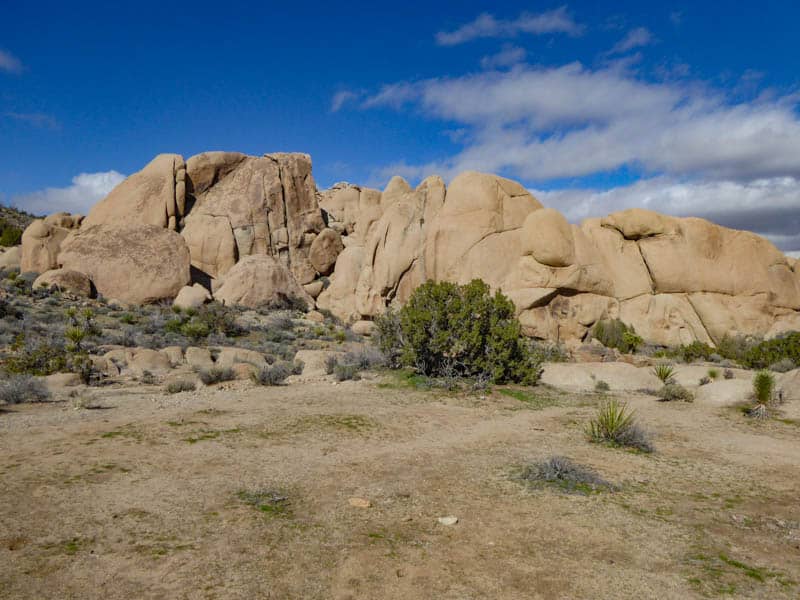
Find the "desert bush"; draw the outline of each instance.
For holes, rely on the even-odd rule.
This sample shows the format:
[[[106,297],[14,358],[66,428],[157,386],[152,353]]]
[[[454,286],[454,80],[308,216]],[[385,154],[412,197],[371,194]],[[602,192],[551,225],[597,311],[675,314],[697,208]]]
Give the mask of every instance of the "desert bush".
[[[610,391],[610,387],[608,383],[607,382],[602,380],[598,380],[596,383],[594,388],[595,392],[601,393],[605,393],[609,391]]]
[[[193,320],[182,324],[179,328],[179,332],[184,336],[190,339],[191,341],[196,343],[209,336],[210,329],[206,323]]]
[[[0,218],[0,246],[7,247],[18,245],[20,243],[22,234],[23,233],[22,229],[16,226],[2,218]]]
[[[191,317],[192,322],[203,324],[211,333],[216,333],[231,337],[236,337],[241,335],[246,332],[236,323],[236,314],[234,309],[226,306],[217,302],[211,302],[200,307],[195,313],[190,310],[184,312]]]
[[[654,366],[652,371],[655,376],[663,383],[667,383],[673,380],[676,373],[676,371],[673,365],[665,363],[661,363]]]
[[[291,373],[293,375],[299,375],[303,372],[305,365],[304,361],[298,360],[294,360],[292,364]]]
[[[43,382],[39,381],[28,375],[13,375],[3,380],[0,380],[0,404],[4,404],[11,405],[26,402],[38,402],[46,400],[49,396],[49,393]]]
[[[707,376],[712,380],[716,380],[719,376],[719,370],[715,368],[712,368],[707,371]]]
[[[157,378],[154,374],[147,370],[144,370],[138,379],[140,383],[147,385],[152,385],[157,383]]]
[[[648,434],[636,423],[634,411],[629,411],[626,403],[621,403],[614,398],[601,403],[595,418],[591,420],[587,426],[586,433],[590,440],[597,443],[605,443],[617,446],[634,448],[646,452],[652,452],[654,448]]]
[[[597,322],[592,330],[591,335],[605,346],[611,348],[615,348],[624,353],[634,353],[643,342],[641,337],[637,335],[633,326],[628,325],[618,319],[612,320],[602,320]]]
[[[677,401],[692,402],[694,399],[693,394],[683,386],[677,383],[667,383],[659,390],[657,395],[660,401]]]
[[[789,332],[778,336],[770,340],[766,340],[754,345],[747,350],[740,362],[748,368],[763,369],[771,365],[785,360],[789,360],[796,365],[800,364],[800,332]]]
[[[337,381],[356,380],[361,379],[358,370],[358,366],[353,364],[337,364],[334,369],[333,373]]]
[[[707,376],[704,376],[699,379],[698,384],[700,386],[702,386],[707,385],[711,383],[711,378]]]
[[[283,384],[288,376],[292,374],[293,370],[293,365],[286,361],[279,361],[272,365],[264,367],[253,373],[251,377],[254,383],[264,386],[275,386]]]
[[[726,369],[723,371],[723,375],[724,379],[729,380],[734,378],[735,377],[735,373],[730,369]]]
[[[182,392],[187,391],[193,391],[197,388],[193,381],[185,380],[177,380],[171,382],[167,384],[166,389],[167,393],[173,394]]]
[[[774,363],[769,366],[769,370],[774,372],[783,373],[790,371],[796,368],[795,364],[792,360],[788,358],[784,358],[775,363]]]
[[[755,374],[752,382],[755,405],[748,410],[747,414],[752,417],[762,419],[767,417],[769,413],[769,406],[773,399],[775,388],[775,380],[774,376],[769,370],[763,369]]]
[[[325,371],[328,376],[334,373],[335,368],[338,364],[338,358],[334,355],[328,355],[325,360]]]
[[[376,320],[378,344],[389,364],[413,367],[425,375],[439,377],[455,375],[470,378],[486,374],[493,383],[516,382],[535,384],[540,376],[540,362],[535,359],[527,343],[521,336],[521,326],[516,318],[513,303],[499,291],[493,297],[487,284],[479,280],[474,280],[469,284],[462,286],[447,282],[429,281],[418,287],[397,315],[390,311]]]
[[[697,341],[695,341],[688,345],[681,346],[678,351],[680,356],[684,362],[689,363],[701,360],[709,361],[711,356],[715,353],[714,348],[704,343]]]
[[[201,369],[198,373],[200,380],[206,385],[210,385],[235,379],[235,373],[231,367],[212,367],[207,369]]]
[[[381,366],[386,362],[382,352],[373,346],[365,345],[357,350],[346,353],[342,361],[346,364],[350,364],[357,365],[359,369],[366,370],[372,368]]]
[[[68,353],[62,342],[56,339],[41,339],[35,342],[23,334],[20,334],[12,345],[10,355],[5,358],[3,365],[5,370],[13,374],[22,374],[43,376],[67,370]]]
[[[560,456],[554,456],[546,460],[527,467],[521,472],[521,479],[530,483],[543,484],[552,484],[565,491],[573,493],[589,493],[604,489],[611,489],[613,486],[599,476],[596,472],[589,468],[575,463],[568,458]]]

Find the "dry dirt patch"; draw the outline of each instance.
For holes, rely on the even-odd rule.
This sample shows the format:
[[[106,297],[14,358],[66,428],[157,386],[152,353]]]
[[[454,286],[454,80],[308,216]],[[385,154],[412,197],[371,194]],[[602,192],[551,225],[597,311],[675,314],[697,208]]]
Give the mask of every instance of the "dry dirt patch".
[[[657,453],[646,455],[588,443],[582,430],[600,397],[521,388],[469,394],[417,390],[393,377],[378,382],[310,383],[274,388],[231,387],[169,396],[154,390],[104,390],[99,400],[109,410],[76,410],[65,404],[14,407],[1,416],[0,598],[575,598],[797,597],[800,592],[800,526],[796,506],[800,452],[796,425],[776,420],[753,424],[731,410],[695,404],[664,404],[646,396],[626,396],[654,436]],[[614,484],[615,490],[573,495],[555,487],[527,485],[514,476],[522,467],[553,455],[565,455]],[[439,516],[458,516],[456,526],[440,525]],[[370,500],[369,509],[351,506],[353,497]]]

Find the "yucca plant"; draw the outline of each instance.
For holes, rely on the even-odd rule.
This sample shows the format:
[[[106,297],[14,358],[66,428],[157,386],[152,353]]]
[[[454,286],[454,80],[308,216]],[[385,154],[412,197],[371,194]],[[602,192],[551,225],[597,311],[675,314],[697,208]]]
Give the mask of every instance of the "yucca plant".
[[[768,413],[768,406],[772,399],[775,385],[775,379],[770,371],[764,369],[756,373],[753,379],[753,391],[756,403],[749,411],[750,416],[762,419],[767,417]]]
[[[602,403],[595,418],[590,421],[586,429],[586,433],[590,441],[618,446],[625,446],[635,448],[645,452],[652,452],[654,448],[650,440],[649,434],[636,424],[634,412],[629,410],[627,404],[612,398]]]
[[[719,370],[715,368],[712,368],[708,370],[707,375],[711,380],[716,380],[719,376]]]
[[[676,371],[672,364],[662,363],[655,366],[652,371],[655,376],[661,381],[665,384],[673,380],[676,373]]]

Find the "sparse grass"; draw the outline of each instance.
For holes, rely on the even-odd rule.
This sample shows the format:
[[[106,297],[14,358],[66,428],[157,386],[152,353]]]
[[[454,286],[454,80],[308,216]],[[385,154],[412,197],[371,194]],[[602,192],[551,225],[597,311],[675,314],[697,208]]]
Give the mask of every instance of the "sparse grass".
[[[237,498],[246,504],[252,506],[267,516],[276,517],[291,517],[291,510],[289,496],[283,492],[267,489],[260,489],[258,490],[242,490],[236,493]]]
[[[504,388],[498,388],[498,392],[503,395],[513,398],[518,401],[524,403],[526,407],[535,410],[540,410],[548,407],[557,405],[556,400],[548,396],[539,395],[527,390]]]
[[[597,414],[587,425],[586,433],[590,441],[620,447],[629,447],[640,451],[649,453],[654,451],[654,447],[647,432],[636,423],[634,412],[629,410],[626,404],[612,398],[603,402],[598,409]]]
[[[568,458],[561,456],[554,456],[546,460],[525,467],[520,475],[520,479],[526,482],[540,486],[547,485],[568,493],[573,493],[587,495],[613,489],[612,485],[606,481],[590,468],[575,463]]]

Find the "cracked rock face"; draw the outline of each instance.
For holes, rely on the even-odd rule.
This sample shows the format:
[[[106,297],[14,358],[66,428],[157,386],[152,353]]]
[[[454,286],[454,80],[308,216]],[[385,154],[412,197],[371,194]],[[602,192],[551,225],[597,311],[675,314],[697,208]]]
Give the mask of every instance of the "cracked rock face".
[[[618,318],[634,326],[647,342],[662,345],[685,344],[697,340],[714,345],[726,335],[744,334],[771,335],[800,327],[800,263],[783,255],[767,240],[748,232],[730,230],[696,218],[675,218],[636,208],[571,225],[556,209],[544,208],[522,185],[502,177],[474,172],[461,173],[447,186],[435,175],[413,188],[402,178],[394,176],[383,191],[342,183],[320,193],[316,190],[308,154],[268,154],[260,157],[228,152],[206,152],[187,159],[175,154],[159,155],[140,172],[128,178],[93,208],[86,218],[61,214],[34,222],[23,235],[22,269],[45,271],[63,266],[86,274],[102,294],[137,303],[172,297],[189,281],[189,262],[192,282],[214,292],[217,300],[253,306],[294,295],[349,322],[371,320],[391,306],[401,306],[417,286],[429,279],[466,283],[478,277],[511,297],[526,335],[562,341],[581,341],[599,319]]]

